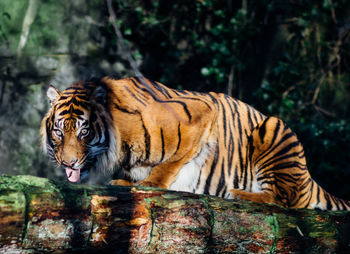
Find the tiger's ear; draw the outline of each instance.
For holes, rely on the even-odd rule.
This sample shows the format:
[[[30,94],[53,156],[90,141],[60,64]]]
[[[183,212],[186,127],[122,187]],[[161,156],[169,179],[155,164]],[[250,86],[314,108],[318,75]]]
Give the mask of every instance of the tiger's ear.
[[[107,100],[107,91],[106,87],[102,85],[98,85],[95,89],[93,93],[93,98],[95,102],[101,104],[101,105],[105,105]]]
[[[50,85],[49,88],[48,88],[46,93],[52,107],[53,102],[57,99],[60,94],[60,92],[52,85]]]

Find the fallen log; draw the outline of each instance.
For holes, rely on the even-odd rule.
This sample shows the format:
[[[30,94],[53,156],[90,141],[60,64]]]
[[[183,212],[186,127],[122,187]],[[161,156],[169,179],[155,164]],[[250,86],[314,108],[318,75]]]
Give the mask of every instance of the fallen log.
[[[273,205],[262,205],[245,201],[227,200],[211,196],[169,191],[154,188],[136,187],[77,185],[30,176],[0,176],[0,253],[46,253],[50,252],[61,253],[91,253],[105,251],[113,253],[279,253],[301,252],[306,253],[350,253],[350,213],[299,209],[287,209]]]

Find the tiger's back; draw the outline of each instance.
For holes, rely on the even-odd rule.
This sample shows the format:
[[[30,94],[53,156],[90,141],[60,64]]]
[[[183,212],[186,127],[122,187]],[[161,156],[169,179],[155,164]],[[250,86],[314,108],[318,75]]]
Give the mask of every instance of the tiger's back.
[[[133,78],[120,80],[105,78],[98,81],[79,83],[61,93],[57,91],[47,92],[53,106],[42,121],[41,133],[43,144],[59,164],[66,166],[68,180],[79,180],[79,173],[88,171],[92,166],[104,171],[112,165],[123,169],[125,175],[124,179],[114,180],[113,184],[154,186],[174,190],[208,194],[229,198],[237,197],[262,203],[276,203],[287,207],[331,209],[350,209],[349,202],[331,196],[314,182],[308,173],[303,149],[295,134],[279,118],[267,117],[248,105],[223,94],[180,91],[168,88],[161,84],[144,79]],[[55,123],[73,121],[69,128],[59,130],[62,134],[61,139],[55,135]],[[74,118],[79,116],[90,131],[88,135],[81,138],[82,128]],[[74,145],[67,146],[67,137],[78,139],[85,144],[76,143],[79,151],[74,151]],[[62,154],[69,146],[75,156],[68,156],[68,164]],[[77,115],[75,111],[84,112]],[[102,147],[97,149],[96,144]]]

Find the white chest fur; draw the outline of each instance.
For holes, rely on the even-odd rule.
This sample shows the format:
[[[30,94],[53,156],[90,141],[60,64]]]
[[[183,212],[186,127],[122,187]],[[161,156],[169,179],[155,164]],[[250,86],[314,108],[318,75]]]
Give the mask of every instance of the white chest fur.
[[[151,169],[151,167],[135,167],[131,169],[129,173],[130,178],[136,182],[139,181],[144,180],[148,175]]]
[[[175,182],[168,188],[171,190],[178,191],[195,192],[196,194],[196,188],[199,180],[200,174],[201,169],[203,168],[209,155],[212,150],[210,144],[206,144],[202,149],[197,156],[188,163],[184,165],[184,166],[180,171]]]

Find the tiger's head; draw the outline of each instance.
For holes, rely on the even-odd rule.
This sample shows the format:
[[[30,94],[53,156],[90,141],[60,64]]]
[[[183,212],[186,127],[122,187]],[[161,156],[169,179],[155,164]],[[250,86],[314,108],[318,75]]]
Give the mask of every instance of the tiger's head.
[[[111,169],[115,163],[116,157],[116,147],[114,133],[111,126],[112,122],[111,117],[106,106],[108,98],[108,89],[105,85],[92,82],[80,82],[72,86],[61,92],[51,85],[48,89],[47,93],[51,106],[48,112],[42,121],[40,130],[42,147],[43,151],[47,153],[50,157],[65,168],[66,174],[69,181],[76,182],[86,177],[92,168],[99,170]]]

